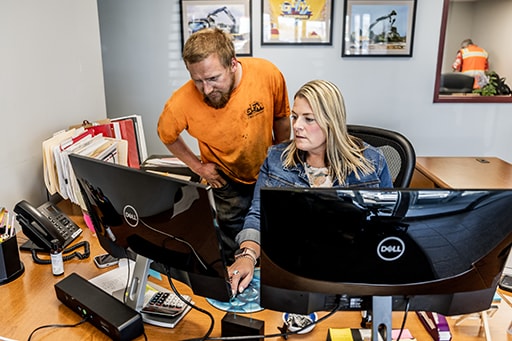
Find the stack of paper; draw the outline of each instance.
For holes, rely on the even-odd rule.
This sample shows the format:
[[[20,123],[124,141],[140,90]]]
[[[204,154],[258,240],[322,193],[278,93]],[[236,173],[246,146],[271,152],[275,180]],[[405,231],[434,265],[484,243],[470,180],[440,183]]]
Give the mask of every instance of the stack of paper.
[[[141,168],[147,171],[152,172],[185,180],[187,181],[200,182],[201,180],[199,176],[190,170],[190,168],[178,158],[171,155],[151,155],[141,164]]]
[[[145,143],[139,142],[144,140],[144,135],[136,133],[134,125],[138,126],[137,131],[142,132],[142,122],[138,114],[132,117],[124,119],[120,118],[115,121],[109,119],[91,123],[86,121],[82,124],[56,133],[42,143],[43,156],[44,181],[50,196],[58,193],[65,199],[69,199],[74,203],[85,208],[72,167],[69,161],[69,155],[73,153],[139,169],[141,161],[146,157]],[[139,119],[135,124],[134,119]]]

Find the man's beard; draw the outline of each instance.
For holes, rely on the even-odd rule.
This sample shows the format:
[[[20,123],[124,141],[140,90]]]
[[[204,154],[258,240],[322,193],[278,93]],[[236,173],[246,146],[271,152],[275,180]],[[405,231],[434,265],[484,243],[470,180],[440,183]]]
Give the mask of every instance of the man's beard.
[[[219,109],[225,107],[229,100],[231,95],[232,89],[230,91],[226,93],[222,93],[220,99],[217,101],[213,102],[209,97],[205,95],[204,97],[204,101],[207,105],[216,109]]]
[[[221,93],[221,95],[220,99],[214,102],[208,97],[209,96],[204,95],[204,101],[207,105],[216,109],[219,109],[225,107],[229,100],[233,91],[235,82],[235,75],[234,72],[231,78],[231,84],[227,92],[225,93]]]

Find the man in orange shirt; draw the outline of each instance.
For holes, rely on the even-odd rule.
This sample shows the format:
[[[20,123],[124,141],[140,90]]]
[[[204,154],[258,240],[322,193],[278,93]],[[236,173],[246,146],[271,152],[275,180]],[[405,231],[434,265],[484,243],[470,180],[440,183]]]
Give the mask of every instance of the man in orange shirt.
[[[196,32],[189,37],[183,49],[183,58],[191,79],[173,93],[166,103],[159,119],[157,130],[160,138],[172,154],[180,159],[206,182],[212,186],[216,204],[218,221],[226,243],[234,252],[238,247],[234,241],[234,237],[242,228],[245,216],[250,206],[255,183],[269,147],[273,144],[282,142],[290,138],[290,109],[286,85],[283,75],[275,65],[266,60],[258,58],[237,58],[231,36],[217,28],[208,28]],[[185,130],[197,140],[200,152],[200,160],[191,150],[180,135]]]
[[[464,39],[461,44],[461,48],[458,52],[455,60],[452,66],[453,71],[457,71],[474,77],[475,80],[473,88],[476,89],[483,87],[488,83],[488,78],[486,74],[488,70],[488,54],[486,50],[478,46],[470,39]]]

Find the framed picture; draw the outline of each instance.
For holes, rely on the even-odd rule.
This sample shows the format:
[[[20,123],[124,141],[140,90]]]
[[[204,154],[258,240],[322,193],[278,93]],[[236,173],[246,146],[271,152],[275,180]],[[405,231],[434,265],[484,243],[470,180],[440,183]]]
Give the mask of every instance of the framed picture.
[[[384,56],[397,57],[399,56],[408,57],[412,56],[416,5],[416,0],[345,0],[344,30],[342,48],[342,57],[353,57]]]
[[[288,44],[307,45],[332,45],[332,32],[333,0],[306,0],[294,1],[272,0],[262,0],[262,16],[261,21],[262,32],[261,39],[262,45],[284,45]]]
[[[236,53],[239,56],[252,56],[251,5],[251,0],[224,0],[220,1],[204,0],[181,0],[180,4],[181,8],[181,17],[182,47],[191,34],[202,29],[216,27],[224,30],[232,35]]]

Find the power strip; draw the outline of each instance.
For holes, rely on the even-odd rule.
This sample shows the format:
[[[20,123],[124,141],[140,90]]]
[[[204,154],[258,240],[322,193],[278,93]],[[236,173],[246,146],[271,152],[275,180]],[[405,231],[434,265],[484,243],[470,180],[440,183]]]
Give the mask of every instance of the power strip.
[[[76,313],[83,317],[88,319],[88,321],[115,341],[128,341],[138,337],[144,333],[144,329],[142,316],[134,310],[80,276],[76,273],[72,273],[62,280],[55,284],[55,290],[58,299]]]

